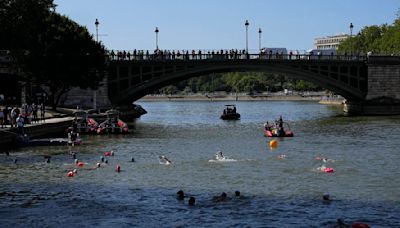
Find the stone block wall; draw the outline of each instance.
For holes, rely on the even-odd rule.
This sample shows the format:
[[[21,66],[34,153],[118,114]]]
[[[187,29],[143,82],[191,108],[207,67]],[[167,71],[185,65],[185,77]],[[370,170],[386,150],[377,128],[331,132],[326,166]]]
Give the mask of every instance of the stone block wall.
[[[65,107],[75,108],[78,106],[85,109],[89,109],[93,108],[93,105],[94,91],[90,89],[81,89],[77,87],[71,90],[61,98],[60,105],[60,106]],[[111,103],[108,97],[108,88],[106,79],[104,79],[102,83],[103,86],[99,87],[99,88],[96,92],[96,104],[98,109],[101,108],[109,108],[111,107]]]
[[[384,97],[389,98],[396,99],[400,99],[400,65],[393,65],[370,64],[368,67],[368,92],[365,100],[372,100]]]

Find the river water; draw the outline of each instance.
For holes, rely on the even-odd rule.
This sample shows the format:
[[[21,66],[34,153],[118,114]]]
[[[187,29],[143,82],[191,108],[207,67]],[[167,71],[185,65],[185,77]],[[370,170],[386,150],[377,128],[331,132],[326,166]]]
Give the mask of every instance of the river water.
[[[10,150],[11,156],[0,155],[0,227],[69,227],[73,226],[94,227],[127,227],[131,226],[164,227],[333,227],[337,219],[341,218],[348,223],[359,221],[367,223],[375,227],[400,227],[400,117],[347,117],[342,115],[341,107],[321,105],[315,102],[267,101],[244,101],[234,102],[242,118],[238,121],[224,121],[219,119],[225,102],[185,101],[180,102],[138,102],[149,112],[133,123],[133,133],[126,135],[94,136],[83,136],[84,144],[76,147],[35,147]],[[276,120],[281,115],[288,122],[295,136],[291,138],[278,138],[278,148],[270,149],[268,145],[270,139],[263,136],[263,122]],[[211,162],[217,150],[222,150],[227,157],[232,158],[231,162]],[[109,161],[98,169],[94,168],[104,152],[114,150],[115,156],[105,158]],[[70,155],[71,150],[77,152],[78,159],[87,163],[84,167],[76,167]],[[230,199],[224,202],[215,202],[211,199],[225,191]],[[316,169],[322,165],[334,168],[335,173],[323,173]],[[160,164],[158,158],[161,154],[173,161],[171,165]],[[177,190],[183,190],[187,196],[182,202],[175,198]],[[330,203],[321,202],[323,193],[329,193],[332,199]],[[67,172],[75,168],[79,169],[76,177],[66,177]],[[196,206],[187,206],[190,195],[196,198]],[[52,155],[51,162],[46,164],[42,155]],[[326,163],[315,159],[316,155],[329,158]],[[241,191],[241,197],[234,197],[234,191]],[[121,165],[121,173],[115,171],[116,165]],[[277,155],[286,155],[286,159],[278,159]],[[12,162],[17,157],[17,163]]]

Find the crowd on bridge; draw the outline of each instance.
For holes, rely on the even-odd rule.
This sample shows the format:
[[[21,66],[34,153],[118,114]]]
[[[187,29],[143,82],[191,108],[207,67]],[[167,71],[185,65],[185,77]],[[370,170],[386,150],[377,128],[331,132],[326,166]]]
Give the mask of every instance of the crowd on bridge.
[[[262,48],[258,53],[251,54],[244,49],[242,50],[235,49],[205,50],[165,50],[157,49],[153,51],[145,50],[135,50],[131,51],[127,50],[119,51],[110,50],[107,54],[111,60],[124,61],[147,60],[209,60],[228,60],[251,59],[285,60],[360,60],[365,59],[365,56],[351,56],[346,53],[343,55],[337,55],[333,52],[327,55],[320,52],[315,53],[312,51],[309,52],[296,50],[292,51],[274,50]]]

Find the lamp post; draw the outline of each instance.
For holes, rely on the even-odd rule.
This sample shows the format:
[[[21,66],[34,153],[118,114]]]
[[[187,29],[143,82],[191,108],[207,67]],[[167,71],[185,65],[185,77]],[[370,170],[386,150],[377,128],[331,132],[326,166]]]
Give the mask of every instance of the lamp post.
[[[158,35],[159,31],[158,27],[155,28],[156,38],[156,50],[158,50]]]
[[[247,19],[245,23],[246,31],[246,54],[248,54],[248,29],[249,23]]]
[[[98,42],[98,27],[100,23],[99,22],[97,18],[96,18],[95,22],[96,30],[96,42]]]
[[[97,94],[96,90],[93,90],[93,109],[96,110],[97,108]],[[96,42],[98,42],[98,27],[100,23],[99,22],[97,18],[96,18],[95,22],[96,30]]]
[[[259,50],[261,50],[261,37],[262,31],[260,27],[258,32],[259,34]]]
[[[353,27],[354,27],[352,23],[350,23],[350,55],[354,54],[353,53],[353,48],[352,35]]]

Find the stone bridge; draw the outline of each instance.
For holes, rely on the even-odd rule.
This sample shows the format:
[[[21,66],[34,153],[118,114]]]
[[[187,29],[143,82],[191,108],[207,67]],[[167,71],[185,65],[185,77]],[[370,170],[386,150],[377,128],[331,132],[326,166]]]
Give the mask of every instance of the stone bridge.
[[[127,105],[140,98],[158,89],[171,84],[194,77],[216,73],[249,71],[250,72],[265,72],[281,74],[296,79],[308,81],[341,95],[347,100],[345,110],[350,113],[369,114],[400,114],[400,56],[345,56],[331,55],[327,56],[313,55],[297,55],[245,54],[241,55],[215,54],[190,54],[186,53],[178,56],[164,55],[141,55],[124,58],[112,56],[109,64],[108,87],[108,92],[110,100],[113,105]]]

